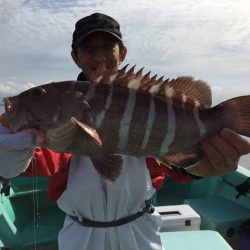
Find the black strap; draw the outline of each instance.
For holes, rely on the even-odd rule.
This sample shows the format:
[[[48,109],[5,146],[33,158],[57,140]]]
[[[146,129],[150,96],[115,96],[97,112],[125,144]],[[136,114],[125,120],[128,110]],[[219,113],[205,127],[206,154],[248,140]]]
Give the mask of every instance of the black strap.
[[[70,215],[68,215],[71,219],[79,223],[83,226],[90,227],[105,228],[110,227],[114,227],[122,225],[133,221],[142,216],[143,214],[148,213],[152,214],[154,212],[154,208],[151,203],[150,200],[146,200],[145,202],[146,206],[144,207],[142,211],[137,212],[137,213],[120,219],[112,221],[106,222],[98,221],[94,221],[87,219],[83,219],[79,220],[78,217]]]
[[[250,177],[248,177],[244,182],[238,185],[237,184],[235,188],[238,193],[236,197],[237,200],[241,195],[246,196],[246,194],[250,192]]]

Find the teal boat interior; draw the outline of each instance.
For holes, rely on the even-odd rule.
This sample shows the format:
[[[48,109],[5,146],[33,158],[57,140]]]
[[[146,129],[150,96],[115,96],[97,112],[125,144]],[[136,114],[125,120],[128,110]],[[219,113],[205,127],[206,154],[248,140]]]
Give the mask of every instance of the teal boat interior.
[[[197,180],[190,183],[178,183],[168,177],[162,189],[154,195],[153,200],[155,208],[173,206],[177,207],[182,204],[190,206],[199,216],[200,221],[196,228],[192,227],[196,222],[191,219],[178,219],[178,211],[162,213],[168,224],[168,216],[173,219],[176,215],[176,224],[174,229],[160,231],[162,242],[166,250],[188,249],[192,250],[205,249],[216,249],[220,250],[233,249],[239,249],[243,250],[250,249],[250,196],[249,192],[250,186],[250,171],[243,167],[239,166],[238,170],[230,173],[222,177],[214,177]],[[56,249],[58,233],[64,222],[64,213],[58,209],[57,204],[47,199],[47,179],[40,177],[36,178],[24,177],[17,177],[10,179],[11,184],[9,196],[1,195],[0,208],[0,249]]]

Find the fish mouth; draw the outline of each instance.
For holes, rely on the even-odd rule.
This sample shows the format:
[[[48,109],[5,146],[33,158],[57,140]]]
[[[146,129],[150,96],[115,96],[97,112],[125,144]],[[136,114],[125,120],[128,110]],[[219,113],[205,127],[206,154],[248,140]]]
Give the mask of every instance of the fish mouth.
[[[20,104],[17,97],[6,97],[8,98],[4,98],[3,100],[5,107],[5,111],[7,118],[9,126],[11,133],[15,133],[29,128],[29,125],[27,119],[27,111],[23,108],[25,107],[20,106]]]
[[[3,99],[3,100],[5,108],[5,112],[7,119],[10,131],[12,132],[10,133],[15,133],[25,129],[28,128],[28,125],[26,120],[24,116],[20,116],[18,113],[21,109],[19,105],[18,98],[16,97],[7,97]]]

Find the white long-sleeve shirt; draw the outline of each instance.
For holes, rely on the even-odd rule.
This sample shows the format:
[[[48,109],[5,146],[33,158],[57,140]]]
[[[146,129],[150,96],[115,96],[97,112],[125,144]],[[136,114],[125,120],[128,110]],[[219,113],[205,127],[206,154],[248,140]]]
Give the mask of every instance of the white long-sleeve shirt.
[[[14,177],[25,171],[29,165],[32,156],[34,152],[35,143],[34,136],[30,130],[24,130],[20,132],[14,134],[10,133],[9,129],[4,127],[0,123],[0,176],[7,178]]]

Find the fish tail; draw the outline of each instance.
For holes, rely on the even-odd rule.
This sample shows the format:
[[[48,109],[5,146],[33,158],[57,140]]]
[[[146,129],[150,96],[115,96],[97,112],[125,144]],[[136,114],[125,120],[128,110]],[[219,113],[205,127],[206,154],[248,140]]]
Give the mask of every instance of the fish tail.
[[[220,104],[223,108],[226,121],[226,126],[229,128],[242,135],[250,137],[250,95],[246,95],[248,96],[242,96],[230,99]]]

